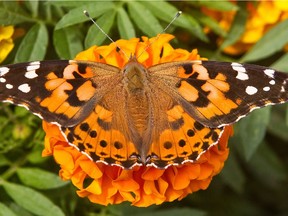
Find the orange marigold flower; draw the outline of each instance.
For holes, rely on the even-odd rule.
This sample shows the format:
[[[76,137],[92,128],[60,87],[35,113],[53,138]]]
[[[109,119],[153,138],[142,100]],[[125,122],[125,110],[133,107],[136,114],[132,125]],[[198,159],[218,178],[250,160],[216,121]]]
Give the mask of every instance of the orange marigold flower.
[[[258,42],[265,33],[280,22],[288,18],[288,4],[284,1],[275,0],[271,1],[248,2],[247,4],[248,18],[246,24],[245,31],[240,38],[236,43],[224,49],[224,53],[225,52],[232,55],[236,55],[241,54],[249,50],[254,44]],[[206,8],[202,8],[203,12],[207,15],[212,17],[218,21],[220,26],[228,32],[230,28],[236,13],[236,11],[225,12],[215,11]],[[269,15],[267,17],[267,11],[269,11]],[[222,38],[219,42],[223,41]]]
[[[129,171],[117,166],[111,166],[101,163],[94,162],[67,143],[59,130],[58,126],[43,121],[43,127],[46,132],[45,143],[45,148],[43,152],[43,156],[53,155],[57,163],[60,164],[61,169],[59,174],[63,180],[71,180],[74,185],[78,188],[77,194],[81,197],[87,197],[91,202],[104,205],[113,204],[117,204],[127,201],[136,206],[143,207],[155,204],[160,204],[167,201],[179,200],[196,191],[206,189],[214,176],[220,172],[229,153],[227,146],[228,138],[233,134],[231,125],[226,127],[217,145],[213,146],[203,154],[197,162],[191,163],[186,163],[180,166],[171,166],[166,169],[158,169],[154,167],[139,166],[135,166]],[[163,34],[137,59],[147,67],[157,64],[167,62],[182,60],[195,60],[200,58],[196,49],[191,52],[181,49],[175,49],[168,43],[174,36],[167,34]],[[114,43],[107,46],[94,46],[78,54],[76,60],[87,60],[101,62],[113,65],[121,68],[128,60],[126,56],[121,52],[117,52]],[[137,37],[129,40],[119,40],[116,42],[125,53],[135,53],[137,57],[142,51],[155,38],[149,39],[143,36],[141,41]]]

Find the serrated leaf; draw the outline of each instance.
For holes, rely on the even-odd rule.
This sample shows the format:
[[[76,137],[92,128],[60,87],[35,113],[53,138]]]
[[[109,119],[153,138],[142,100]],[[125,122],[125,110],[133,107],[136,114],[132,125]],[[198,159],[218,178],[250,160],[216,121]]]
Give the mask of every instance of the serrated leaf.
[[[107,38],[96,26],[92,25],[89,29],[86,36],[85,41],[85,48],[88,48],[94,45],[101,45]],[[109,11],[101,16],[98,20],[97,18],[97,24],[102,28],[105,33],[109,34],[114,22],[116,14],[116,12],[114,9],[113,11]]]
[[[241,36],[245,30],[246,26],[246,22],[248,15],[246,10],[242,9],[240,9],[236,14],[231,27],[225,39],[221,45],[219,49],[222,50],[231,45],[235,43]]]
[[[128,6],[128,11],[133,21],[141,31],[150,37],[155,36],[160,33],[161,33],[163,29],[162,27],[154,15],[141,4],[141,3],[132,1],[134,2],[127,2]]]
[[[16,63],[19,62],[24,62],[29,61],[40,60],[44,59],[46,52],[48,44],[48,32],[46,26],[42,23],[38,23],[33,26],[25,36],[20,45],[17,51],[14,62]]]
[[[14,7],[14,10],[10,10],[10,8],[7,8],[3,7],[1,8],[0,9],[0,21],[1,25],[14,25],[25,22],[33,22],[34,20],[26,15],[26,14],[21,13],[21,7]]]
[[[17,174],[23,184],[38,189],[52,189],[62,187],[67,184],[67,183],[63,181],[56,175],[52,173],[36,168],[20,168],[18,169],[17,170]]]
[[[243,152],[246,159],[247,160],[249,160],[263,140],[264,136],[265,136],[266,128],[269,122],[271,110],[271,107],[264,107],[266,108],[259,109],[253,112],[248,116],[240,121],[237,125],[236,130],[235,128],[236,134],[236,135],[233,139],[237,138],[237,142],[241,145],[244,152]]]
[[[71,10],[65,15],[64,15],[60,21],[56,24],[55,29],[56,30],[70,26],[87,21],[88,20],[89,20],[83,13],[84,10],[87,10],[92,18],[95,18],[100,16],[110,10],[114,9],[115,5],[111,2],[105,2],[105,4],[102,3],[104,2],[100,2],[94,1],[93,3],[85,4],[79,7],[75,8]]]
[[[167,22],[168,23],[170,23],[176,14],[179,10],[175,7],[169,3],[164,1],[156,1],[158,2],[152,1],[141,1],[140,3],[150,10],[153,14],[156,17]],[[197,37],[204,41],[208,41],[207,36],[203,33],[202,29],[197,21],[191,16],[186,14],[182,14],[179,18],[174,21],[172,25],[178,26],[186,29]],[[162,32],[163,28],[161,31],[156,34]]]
[[[243,56],[241,60],[242,62],[255,61],[269,56],[279,51],[284,48],[284,47],[288,42],[288,30],[287,32],[288,26],[288,19],[284,20],[286,21],[283,21],[269,30],[251,49],[247,54]]]
[[[117,24],[118,30],[122,39],[129,39],[135,37],[136,37],[135,30],[131,21],[128,15],[125,10],[121,7],[117,10]]]
[[[4,182],[3,185],[4,188],[7,193],[18,205],[22,207],[28,211],[37,215],[46,216],[64,216],[64,214],[61,209],[52,202],[47,198],[40,193],[30,188],[6,182]]]
[[[0,216],[16,216],[16,214],[12,211],[5,205],[1,203],[0,204]]]
[[[82,36],[81,36],[78,28],[74,26],[69,27],[57,30],[54,31],[53,36],[53,41],[55,49],[59,57],[63,59],[73,59],[76,55],[78,53],[83,50],[82,39],[81,41]]]

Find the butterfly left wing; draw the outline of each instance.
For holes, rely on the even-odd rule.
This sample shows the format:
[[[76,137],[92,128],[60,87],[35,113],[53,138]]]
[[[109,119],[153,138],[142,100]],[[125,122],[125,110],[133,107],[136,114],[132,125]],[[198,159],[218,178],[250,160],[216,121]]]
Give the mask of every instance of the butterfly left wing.
[[[27,63],[21,63],[4,66],[0,66],[0,100],[10,102],[25,107],[48,122],[56,123],[62,126],[72,126],[85,119],[94,108],[97,101],[119,81],[119,69],[115,67],[104,65],[100,63],[76,61],[72,60],[57,60],[55,61],[38,61]]]
[[[215,128],[234,123],[246,115],[253,110],[271,104],[285,103],[288,99],[288,74],[282,73],[269,68],[255,65],[244,64],[223,62],[205,61],[196,60],[198,61],[173,62],[158,65],[148,68],[154,81],[163,83],[158,87],[170,93],[184,109],[189,115],[202,124],[208,127]],[[166,81],[161,82],[161,79]]]

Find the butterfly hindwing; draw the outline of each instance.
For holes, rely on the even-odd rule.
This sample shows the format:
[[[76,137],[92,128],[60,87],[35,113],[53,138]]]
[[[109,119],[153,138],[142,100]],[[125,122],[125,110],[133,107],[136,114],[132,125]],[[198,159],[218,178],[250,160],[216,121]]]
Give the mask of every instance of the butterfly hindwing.
[[[225,128],[209,128],[196,121],[186,112],[183,109],[180,105],[175,105],[165,112],[166,116],[167,124],[167,128],[163,130],[158,134],[158,138],[153,140],[150,150],[148,164],[153,164],[154,166],[164,168],[170,165],[179,165],[189,161],[189,162],[193,162],[198,160],[201,155],[209,148],[217,143],[224,129]]]
[[[103,162],[110,165],[119,165],[126,168],[130,168],[137,164],[141,164],[137,146],[141,145],[141,140],[132,125],[127,122],[129,118],[126,114],[127,110],[126,104],[125,91],[119,83],[112,88],[95,106],[93,110],[83,121],[76,125],[71,127],[62,127],[61,130],[65,134],[67,141],[95,162]]]

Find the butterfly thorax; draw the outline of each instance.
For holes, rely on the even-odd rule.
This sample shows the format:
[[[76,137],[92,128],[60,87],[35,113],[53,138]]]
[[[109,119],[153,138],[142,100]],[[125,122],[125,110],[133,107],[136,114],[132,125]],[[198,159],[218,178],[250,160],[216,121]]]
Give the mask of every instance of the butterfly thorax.
[[[132,58],[124,67],[122,71],[124,76],[124,80],[123,80],[125,88],[126,88],[128,92],[132,94],[135,92],[144,91],[144,88],[147,83],[147,75],[148,77],[147,69],[136,60],[137,59]]]

